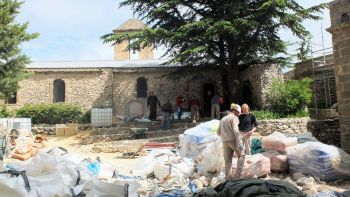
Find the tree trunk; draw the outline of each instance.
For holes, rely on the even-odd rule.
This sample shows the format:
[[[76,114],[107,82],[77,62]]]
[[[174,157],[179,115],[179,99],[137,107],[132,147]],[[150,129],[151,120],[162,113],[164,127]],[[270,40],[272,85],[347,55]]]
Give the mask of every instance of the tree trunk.
[[[230,68],[228,71],[228,84],[230,100],[231,103],[239,103],[240,83],[238,75],[238,66],[232,66],[234,67],[230,67]]]

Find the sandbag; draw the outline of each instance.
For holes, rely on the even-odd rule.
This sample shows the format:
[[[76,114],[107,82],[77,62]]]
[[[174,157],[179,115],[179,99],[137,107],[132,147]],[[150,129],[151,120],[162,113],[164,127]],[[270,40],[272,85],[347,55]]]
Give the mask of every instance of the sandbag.
[[[260,154],[250,155],[246,155],[245,157],[245,161],[241,176],[241,178],[252,178],[256,176],[257,177],[262,177],[269,174],[270,172],[271,165],[270,164],[270,158],[266,157],[259,153]],[[233,177],[235,176],[237,168],[237,158],[233,158],[232,161],[232,165],[230,173]]]
[[[283,154],[287,153],[286,152],[286,148],[297,144],[298,142],[298,138],[294,137],[287,137],[283,134],[279,132],[275,132],[263,138],[262,139],[262,146],[265,152],[270,150],[273,151],[278,151]]]
[[[300,172],[306,175],[316,176],[325,181],[333,181],[341,179],[350,179],[350,155],[346,153],[342,150],[336,147],[331,145],[327,145],[320,142],[304,142],[306,143],[296,145],[291,147],[287,148],[287,153],[289,166],[289,170],[293,173],[296,172]]]

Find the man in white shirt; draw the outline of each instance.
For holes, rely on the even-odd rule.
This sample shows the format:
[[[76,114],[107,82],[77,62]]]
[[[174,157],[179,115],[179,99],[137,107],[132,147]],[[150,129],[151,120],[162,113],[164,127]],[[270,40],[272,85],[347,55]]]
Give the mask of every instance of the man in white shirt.
[[[230,178],[229,173],[232,165],[232,161],[233,153],[236,152],[236,154],[239,158],[241,156],[243,148],[243,145],[238,125],[239,125],[239,121],[238,117],[241,112],[241,109],[239,105],[232,103],[231,105],[229,114],[222,118],[220,121],[217,133],[221,138],[223,145],[223,149],[225,164],[225,177],[226,179]]]

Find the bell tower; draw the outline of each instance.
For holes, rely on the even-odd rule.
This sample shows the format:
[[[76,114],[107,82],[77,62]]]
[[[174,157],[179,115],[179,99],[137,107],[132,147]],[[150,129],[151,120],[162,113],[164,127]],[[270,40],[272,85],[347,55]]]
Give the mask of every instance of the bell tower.
[[[153,59],[153,52],[152,47],[148,47],[144,48],[139,51],[135,50],[131,50],[125,51],[125,50],[128,45],[133,40],[126,40],[121,43],[114,45],[114,60],[122,61],[123,60],[148,60]],[[134,19],[129,19],[124,23],[113,31],[115,33],[132,33],[140,31],[144,29],[146,25],[142,22],[140,20]]]
[[[338,106],[339,116],[340,129],[341,143],[341,148],[346,152],[350,153],[350,17],[350,0],[336,0],[330,3],[330,7],[331,27],[327,29],[332,35],[333,48],[334,54],[335,64],[337,68],[336,86]]]

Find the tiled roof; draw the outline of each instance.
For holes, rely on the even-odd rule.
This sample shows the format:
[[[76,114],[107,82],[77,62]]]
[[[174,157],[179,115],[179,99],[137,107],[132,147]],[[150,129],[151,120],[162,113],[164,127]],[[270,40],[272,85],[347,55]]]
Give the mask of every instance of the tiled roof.
[[[138,31],[144,29],[145,25],[146,26],[142,21],[135,19],[130,19],[128,20],[120,26],[115,29],[114,31],[120,32],[131,31]]]
[[[25,67],[29,69],[83,69],[87,68],[91,69],[96,68],[147,68],[168,67],[172,67],[176,65],[160,65],[168,60],[133,60],[125,61],[103,60],[85,60],[83,61],[34,61]]]

